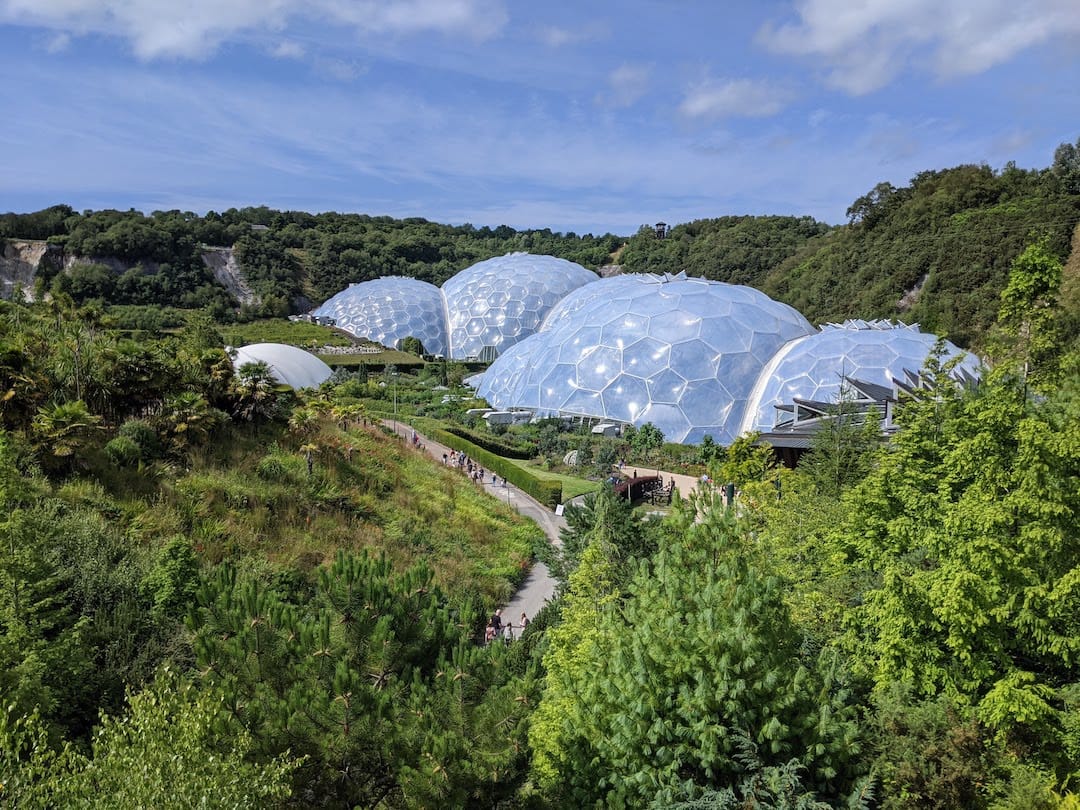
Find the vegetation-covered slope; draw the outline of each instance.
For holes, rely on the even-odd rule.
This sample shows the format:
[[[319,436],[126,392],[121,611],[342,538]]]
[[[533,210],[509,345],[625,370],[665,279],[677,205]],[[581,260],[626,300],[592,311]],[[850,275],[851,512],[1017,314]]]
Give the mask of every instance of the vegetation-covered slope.
[[[456,272],[480,260],[518,250],[559,256],[595,269],[614,262],[631,272],[680,272],[754,286],[798,308],[814,323],[846,318],[902,317],[968,346],[981,346],[1009,267],[1024,245],[1042,236],[1058,259],[1065,259],[1073,229],[1080,220],[1080,172],[1077,146],[1062,144],[1049,169],[1023,170],[1010,165],[999,171],[980,164],[922,172],[901,188],[882,182],[849,206],[849,223],[835,228],[806,217],[728,216],[674,225],[663,239],[648,225],[630,237],[563,234],[542,230],[439,225],[425,220],[248,208],[198,216],[189,212],[76,212],[62,204],[36,213],[0,215],[0,238],[45,239],[64,251],[39,270],[41,293],[51,286],[82,303],[93,299],[116,305],[209,307],[222,321],[232,316],[228,295],[201,261],[201,245],[233,246],[247,281],[259,298],[258,314],[281,315],[317,304],[350,284],[387,275],[405,275],[440,284]],[[73,255],[104,261],[61,268]]]

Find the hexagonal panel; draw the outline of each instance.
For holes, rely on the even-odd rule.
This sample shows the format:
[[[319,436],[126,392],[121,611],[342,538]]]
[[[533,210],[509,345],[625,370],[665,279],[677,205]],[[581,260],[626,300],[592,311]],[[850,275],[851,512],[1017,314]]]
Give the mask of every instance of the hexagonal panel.
[[[358,337],[366,338],[395,349],[403,338],[411,336],[420,339],[426,351],[433,354],[447,354],[449,346],[441,292],[433,285],[411,278],[395,278],[387,277],[352,285],[326,301],[311,313],[316,316],[334,318],[338,327]]]
[[[460,359],[479,356],[487,346],[501,353],[539,328],[542,319],[561,298],[576,289],[596,280],[595,274],[574,263],[548,256],[513,253],[478,263],[456,274],[443,285],[442,291],[445,299],[450,341],[450,356]],[[491,328],[481,332],[467,327],[470,317],[485,319]],[[506,320],[495,322],[492,315],[510,316]]]

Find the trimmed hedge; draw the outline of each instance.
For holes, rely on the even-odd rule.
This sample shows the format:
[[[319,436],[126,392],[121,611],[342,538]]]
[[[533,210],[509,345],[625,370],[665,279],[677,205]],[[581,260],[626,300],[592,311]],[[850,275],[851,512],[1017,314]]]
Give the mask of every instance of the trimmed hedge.
[[[504,478],[541,503],[553,509],[559,504],[563,502],[561,482],[541,479],[500,456],[483,448],[476,444],[443,428],[438,422],[420,417],[415,417],[405,420],[429,437],[457,451],[464,452],[475,462]]]
[[[531,443],[525,446],[508,444],[492,436],[485,436],[474,433],[460,426],[453,425],[444,428],[449,432],[495,454],[508,458],[523,459],[530,459],[536,455],[536,446]]]

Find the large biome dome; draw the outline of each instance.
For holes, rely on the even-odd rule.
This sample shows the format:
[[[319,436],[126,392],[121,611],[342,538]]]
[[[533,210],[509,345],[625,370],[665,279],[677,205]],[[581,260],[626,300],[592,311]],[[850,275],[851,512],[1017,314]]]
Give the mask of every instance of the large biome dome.
[[[747,405],[740,432],[769,432],[776,423],[776,406],[789,404],[798,399],[826,403],[839,401],[844,377],[891,388],[894,379],[903,380],[906,372],[916,373],[923,369],[938,339],[935,335],[921,332],[917,326],[885,321],[850,320],[843,323],[825,325],[820,332],[791,341],[776,354],[762,372]],[[955,372],[975,377],[979,375],[979,360],[944,340],[942,363],[962,354]]]
[[[443,298],[439,288],[426,282],[406,277],[385,277],[354,284],[326,301],[311,314],[333,318],[337,327],[357,337],[366,338],[392,348],[398,348],[401,340],[409,336],[419,338],[427,354],[447,355],[448,347]]]
[[[251,363],[266,362],[275,380],[296,389],[317,387],[332,375],[332,371],[328,365],[311,353],[290,345],[273,343],[257,343],[230,350],[234,369],[238,370],[243,366]]]
[[[497,356],[538,329],[545,315],[571,291],[597,280],[597,276],[580,265],[559,258],[521,253],[513,253],[477,263],[455,275],[444,284],[442,290],[446,305],[450,356],[456,359]]]
[[[568,305],[566,318],[557,315],[533,338],[491,365],[478,392],[497,408],[530,407],[541,413],[575,414],[637,424],[654,423],[671,442],[697,443],[707,434],[723,445],[735,440],[746,400],[762,368],[786,341],[814,333],[814,329],[799,312],[751,288],[680,276],[628,275],[597,281]]]

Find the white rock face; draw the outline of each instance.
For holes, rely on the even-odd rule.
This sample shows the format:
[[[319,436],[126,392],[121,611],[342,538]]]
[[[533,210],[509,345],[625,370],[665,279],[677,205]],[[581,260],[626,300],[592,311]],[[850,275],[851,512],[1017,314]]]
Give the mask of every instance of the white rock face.
[[[218,247],[206,247],[202,254],[203,261],[213,273],[216,281],[227,289],[241,305],[259,304],[259,300],[246,281],[236,261],[234,252],[232,248]]]
[[[48,250],[47,242],[35,240],[5,240],[1,243],[3,248],[0,254],[0,298],[11,300],[18,289],[24,301],[33,301],[33,288],[39,265]]]

